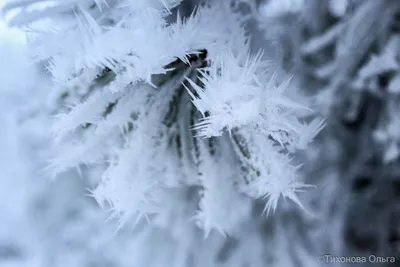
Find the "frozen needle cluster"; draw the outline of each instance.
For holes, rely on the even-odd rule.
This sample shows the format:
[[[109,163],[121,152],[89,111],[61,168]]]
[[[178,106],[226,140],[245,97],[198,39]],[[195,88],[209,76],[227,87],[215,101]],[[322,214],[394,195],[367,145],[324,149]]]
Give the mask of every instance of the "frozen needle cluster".
[[[186,211],[207,234],[214,228],[224,234],[232,234],[240,223],[248,219],[253,199],[266,198],[265,212],[276,210],[280,196],[286,197],[301,205],[296,193],[308,186],[297,180],[298,165],[292,162],[292,153],[299,149],[305,149],[323,126],[323,119],[303,120],[302,116],[309,113],[310,109],[291,95],[289,81],[281,83],[267,65],[262,53],[252,53],[245,28],[246,17],[238,11],[236,1],[209,1],[200,5],[187,17],[180,16],[176,11],[180,4],[180,0],[161,0],[87,1],[53,1],[51,6],[44,5],[46,1],[13,1],[4,10],[19,8],[22,15],[14,17],[11,22],[19,25],[28,24],[41,18],[40,30],[31,25],[30,48],[37,59],[46,61],[55,84],[52,94],[52,101],[56,114],[51,129],[54,134],[54,154],[50,168],[55,174],[72,168],[95,167],[102,169],[101,176],[92,194],[102,206],[110,209],[123,223],[164,215],[174,209],[176,194],[193,196],[182,200],[194,209]],[[23,15],[30,10],[30,16]]]

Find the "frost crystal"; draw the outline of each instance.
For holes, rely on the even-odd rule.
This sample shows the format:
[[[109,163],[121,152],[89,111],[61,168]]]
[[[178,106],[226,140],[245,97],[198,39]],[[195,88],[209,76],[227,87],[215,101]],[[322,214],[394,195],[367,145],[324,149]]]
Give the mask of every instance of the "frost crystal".
[[[102,206],[109,209],[124,223],[132,220],[160,218],[173,209],[173,195],[177,187],[197,192],[198,198],[191,198],[199,210],[189,212],[208,235],[213,228],[224,234],[233,234],[250,213],[252,199],[267,197],[266,211],[276,210],[280,196],[287,197],[301,206],[296,193],[307,186],[296,180],[298,167],[293,165],[291,153],[308,145],[324,125],[323,120],[317,119],[311,121],[300,118],[311,110],[292,97],[289,81],[280,82],[268,68],[262,52],[252,54],[244,26],[246,22],[229,1],[200,5],[193,14],[183,18],[174,12],[180,1],[176,0],[127,1],[96,1],[94,7],[73,1],[60,2],[58,8],[69,18],[68,23],[54,24],[44,29],[31,29],[30,47],[38,60],[46,60],[54,81],[56,98],[54,122],[52,129],[54,136],[54,155],[49,168],[55,173],[75,168],[102,166],[105,170],[102,176],[97,178],[97,187],[91,193]],[[296,1],[295,12],[301,8],[303,1]],[[47,15],[46,8],[39,13]]]

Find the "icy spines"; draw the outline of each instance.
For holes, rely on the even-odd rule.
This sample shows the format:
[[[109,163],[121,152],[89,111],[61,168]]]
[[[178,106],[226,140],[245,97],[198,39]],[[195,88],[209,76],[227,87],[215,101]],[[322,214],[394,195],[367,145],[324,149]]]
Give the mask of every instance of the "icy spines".
[[[98,187],[91,193],[103,207],[107,207],[124,223],[138,220],[171,211],[170,195],[178,188],[196,187],[200,193],[197,210],[192,210],[190,214],[204,230],[207,236],[214,228],[225,235],[232,235],[249,216],[252,199],[267,197],[265,211],[274,211],[281,196],[289,198],[301,206],[296,193],[306,186],[296,180],[298,167],[292,164],[290,153],[306,147],[323,126],[323,121],[317,119],[308,124],[299,117],[311,111],[291,95],[289,81],[280,82],[266,70],[267,63],[262,52],[252,54],[244,26],[245,17],[235,11],[229,2],[209,3],[200,7],[184,20],[178,14],[176,23],[167,22],[166,15],[179,1],[125,1],[120,5],[108,5],[102,17],[81,6],[77,9],[70,26],[64,30],[50,31],[48,40],[43,32],[33,44],[38,59],[49,59],[49,69],[59,88],[64,87],[65,97],[60,97],[61,103],[68,104],[67,111],[57,115],[52,129],[56,138],[55,155],[50,166],[55,173],[85,164],[106,166],[103,175],[97,178]]]

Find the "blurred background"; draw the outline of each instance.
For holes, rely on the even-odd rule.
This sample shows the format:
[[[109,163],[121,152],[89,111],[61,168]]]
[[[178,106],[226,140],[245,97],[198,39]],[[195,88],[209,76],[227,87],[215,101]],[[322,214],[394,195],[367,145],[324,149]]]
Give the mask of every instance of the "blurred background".
[[[317,186],[300,195],[305,207],[312,212],[311,216],[290,203],[282,201],[276,213],[268,217],[260,215],[263,208],[262,203],[254,203],[254,215],[237,237],[224,238],[215,232],[205,241],[201,232],[178,218],[165,227],[140,225],[134,229],[127,227],[119,230],[117,221],[108,219],[108,215],[88,194],[87,189],[93,188],[95,182],[83,178],[86,172],[95,172],[100,170],[70,171],[52,180],[43,175],[49,153],[49,132],[51,104],[48,100],[52,85],[43,63],[31,63],[26,50],[26,35],[20,30],[8,27],[0,21],[0,258],[0,267],[56,267],[60,266],[77,267],[230,266],[251,267],[276,266],[280,267],[303,266],[400,266],[400,0],[248,0],[242,7],[242,13],[254,15],[248,25],[254,49],[263,49],[282,74],[293,74],[293,86],[305,92],[315,99],[313,108],[327,118],[327,125],[309,150],[302,152],[299,156],[305,164],[302,170],[303,180]],[[359,263],[331,262],[325,255],[367,257],[369,262]],[[182,14],[189,14],[197,1],[187,0],[179,7]],[[374,257],[394,257],[396,262],[377,262]]]

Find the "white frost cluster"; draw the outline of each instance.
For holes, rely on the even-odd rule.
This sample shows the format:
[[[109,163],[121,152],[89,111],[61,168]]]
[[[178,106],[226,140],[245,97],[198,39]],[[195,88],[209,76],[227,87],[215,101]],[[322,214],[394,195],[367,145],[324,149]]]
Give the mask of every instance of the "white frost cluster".
[[[49,167],[55,174],[73,168],[96,167],[105,169],[96,187],[91,193],[102,206],[109,209],[124,223],[132,220],[160,218],[173,209],[177,187],[197,194],[181,206],[192,203],[195,210],[187,211],[208,234],[214,228],[224,234],[231,234],[249,217],[252,199],[266,198],[265,211],[275,210],[281,195],[301,205],[296,193],[308,186],[296,180],[298,167],[292,161],[291,153],[298,149],[305,149],[323,126],[323,120],[315,119],[309,122],[300,118],[311,110],[291,97],[289,82],[280,83],[268,69],[262,53],[254,54],[250,50],[250,42],[246,34],[244,17],[230,1],[211,1],[199,6],[190,16],[183,18],[174,11],[180,0],[125,0],[121,1],[96,1],[95,5],[80,4],[76,1],[64,1],[58,5],[64,16],[69,17],[63,5],[72,8],[71,16],[61,24],[53,23],[44,30],[31,27],[30,47],[38,60],[47,60],[55,84],[53,99],[56,113],[51,130],[54,134],[54,156]],[[45,9],[40,11],[43,16],[49,16]]]

